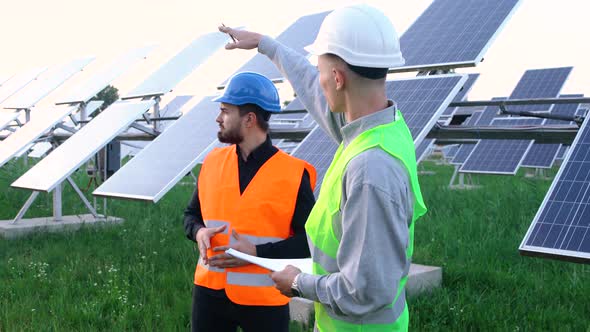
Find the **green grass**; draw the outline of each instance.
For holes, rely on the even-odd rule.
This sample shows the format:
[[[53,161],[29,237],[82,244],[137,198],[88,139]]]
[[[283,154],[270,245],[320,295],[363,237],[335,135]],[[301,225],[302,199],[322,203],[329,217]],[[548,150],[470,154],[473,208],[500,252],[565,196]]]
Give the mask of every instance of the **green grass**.
[[[0,239],[0,331],[42,330],[47,331],[82,330],[185,330],[189,327],[192,280],[197,257],[196,247],[183,236],[182,212],[193,190],[187,178],[184,185],[178,185],[157,204],[115,200],[109,201],[109,214],[127,219],[122,225],[98,228],[84,227],[76,232],[57,234],[40,233],[15,240]],[[552,330],[590,331],[590,267],[585,265],[519,256],[517,249],[551,182],[521,177],[483,176],[474,177],[483,187],[477,190],[453,191],[446,188],[452,172],[450,167],[426,163],[423,168],[435,171],[436,175],[423,175],[421,181],[429,212],[416,226],[415,263],[443,266],[443,287],[429,295],[409,299],[412,330],[472,330],[529,331]],[[29,192],[10,188],[9,184],[21,174],[22,161],[15,161],[0,169],[0,219],[12,219],[28,196]],[[50,216],[52,203],[50,195],[40,195],[27,217]],[[65,188],[64,214],[87,213],[70,188]],[[86,188],[87,179],[80,173],[74,177],[81,188]],[[293,323],[293,331],[310,330]]]

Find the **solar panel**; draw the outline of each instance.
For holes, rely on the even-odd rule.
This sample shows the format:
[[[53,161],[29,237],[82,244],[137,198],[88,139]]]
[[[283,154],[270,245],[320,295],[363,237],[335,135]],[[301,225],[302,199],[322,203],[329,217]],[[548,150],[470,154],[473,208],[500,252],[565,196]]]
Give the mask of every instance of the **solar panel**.
[[[219,128],[215,121],[219,113],[219,103],[210,101],[214,97],[205,97],[192,109],[171,125],[169,129],[160,135],[103,184],[92,193],[98,196],[117,197],[151,201],[156,202],[166,193],[185,175],[196,165],[199,156],[203,150],[210,146],[215,139]]]
[[[473,85],[478,78],[480,74],[468,74],[468,78],[464,85],[456,96],[453,102],[457,102],[465,100],[467,96]],[[449,107],[443,112],[443,116],[452,116],[454,112],[459,108],[456,107]]]
[[[338,148],[338,144],[331,138],[317,125],[305,138],[293,152],[293,156],[307,161],[313,165],[316,168],[317,174],[316,186],[313,194],[318,197],[323,179],[327,171]]]
[[[24,148],[52,128],[64,118],[77,109],[77,106],[63,106],[61,107],[54,107],[51,109],[39,109],[32,112],[30,121],[22,126],[21,128],[9,136],[4,140],[0,142],[0,168],[15,156]]]
[[[12,109],[30,109],[40,100],[61,85],[72,76],[83,69],[87,65],[95,59],[92,57],[90,58],[86,58],[78,59],[57,67],[47,72],[35,82],[29,85],[5,103],[3,108]]]
[[[473,144],[461,144],[458,148],[455,154],[450,163],[456,165],[460,165],[464,163],[471,153],[475,147],[475,143]],[[484,111],[478,111],[473,113],[471,117],[465,121],[465,126],[475,126],[478,122]]]
[[[32,148],[32,150],[28,155],[29,157],[34,158],[42,158],[52,147],[51,143],[47,142],[38,142],[40,143],[36,143]]]
[[[181,81],[216,51],[227,43],[227,35],[220,32],[213,32],[201,36],[196,39],[188,46],[162,66],[147,79],[137,87],[121,98],[128,99],[162,95],[169,92]]]
[[[18,113],[10,112],[0,112],[0,130],[2,130],[8,126],[15,120],[17,119],[19,115]]]
[[[155,104],[153,100],[125,102],[120,101],[113,104],[87,124],[23,175],[10,186],[14,187],[49,192],[62,182],[92,156],[124,130],[140,116]]]
[[[309,53],[303,48],[313,43],[317,35],[319,28],[325,17],[330,11],[304,16],[300,18],[292,24],[282,33],[276,39],[276,40],[305,56]],[[283,79],[282,75],[273,63],[265,55],[257,54],[250,60],[241,67],[235,72],[251,71],[259,73],[274,81],[279,81]],[[229,79],[228,77],[220,86],[226,85]]]
[[[563,160],[569,148],[570,147],[566,145],[562,145],[558,151],[557,155],[556,156],[556,160]]]
[[[590,120],[586,119],[582,125],[563,164],[555,178],[542,204],[528,230],[519,248],[521,254],[546,256],[553,258],[578,261],[590,263],[590,156],[590,129],[587,124]]]
[[[501,29],[511,16],[520,2],[516,0],[480,1],[465,0],[435,0],[400,38],[401,49],[406,62],[403,67],[392,69],[395,71],[432,68],[474,66],[482,60],[484,54]]]
[[[173,99],[160,110],[160,117],[174,117],[181,115],[180,109],[194,96],[177,96]],[[146,146],[151,143],[148,141],[123,141],[121,148],[121,159],[129,155],[135,156]],[[160,132],[164,132],[175,120],[170,121],[160,121],[158,128]],[[131,128],[126,133],[142,133],[139,129]]]
[[[19,91],[32,81],[38,77],[41,73],[45,72],[47,68],[43,67],[44,68],[35,68],[21,73],[16,75],[3,84],[0,88],[0,103],[2,103],[17,92]]]
[[[515,175],[524,157],[532,145],[534,140],[508,140],[496,139],[494,140],[480,140],[477,144],[472,152],[459,169],[459,172],[472,173],[505,174]],[[544,119],[532,118],[499,118],[492,121],[492,126],[539,126],[543,124]]]
[[[542,144],[534,143],[522,163],[521,167],[540,168],[551,168],[561,145],[562,144]],[[568,116],[573,117],[578,109],[579,104],[557,104],[551,109],[551,114],[556,115]],[[551,119],[547,119],[544,125],[564,125],[570,122]],[[583,95],[562,95],[561,98],[583,97]]]
[[[114,61],[107,65],[103,71],[88,81],[83,84],[77,89],[62,99],[55,104],[78,103],[82,103],[88,101],[103,89],[111,82],[133,66],[138,61],[145,58],[155,47],[153,45],[132,50],[115,59]]]
[[[387,82],[386,89],[388,98],[395,100],[411,132],[415,145],[419,146],[438,118],[454,97],[467,78],[467,75],[437,75],[435,76],[424,76],[406,79],[401,79]],[[319,128],[315,128],[299,145],[292,154],[311,163],[317,169],[317,183],[320,184],[331,162],[338,145]],[[317,184],[314,193],[317,197],[321,186]]]
[[[435,140],[431,139],[426,139],[421,142],[415,150],[416,159],[417,163],[419,163],[427,156],[430,151],[431,153],[431,148]]]
[[[562,68],[553,68],[545,69],[527,70],[520,80],[508,99],[550,98],[555,98],[559,95],[560,91],[571,71],[573,67],[564,67]],[[549,111],[552,105],[510,105],[507,110],[514,111],[526,111],[530,112],[539,111]]]
[[[459,144],[452,144],[454,145],[447,146],[442,149],[443,155],[445,159],[449,160],[453,158],[455,158],[454,157],[458,151],[460,146]]]

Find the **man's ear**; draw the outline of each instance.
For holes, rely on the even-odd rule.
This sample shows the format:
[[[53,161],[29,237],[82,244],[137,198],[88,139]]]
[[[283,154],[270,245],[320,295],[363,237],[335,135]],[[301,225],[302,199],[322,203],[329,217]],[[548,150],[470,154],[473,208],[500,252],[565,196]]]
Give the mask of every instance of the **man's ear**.
[[[335,84],[336,91],[340,91],[344,88],[346,80],[346,75],[344,71],[337,67],[334,67],[332,71]]]

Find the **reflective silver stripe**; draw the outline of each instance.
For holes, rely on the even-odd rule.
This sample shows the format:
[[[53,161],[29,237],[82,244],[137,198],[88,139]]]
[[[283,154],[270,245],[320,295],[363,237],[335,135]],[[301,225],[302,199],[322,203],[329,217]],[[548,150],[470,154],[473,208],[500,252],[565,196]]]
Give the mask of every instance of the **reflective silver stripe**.
[[[262,237],[249,235],[241,234],[240,235],[244,237],[254,244],[254,245],[258,245],[267,243],[272,242],[272,243],[280,241],[284,240],[282,239],[284,238],[272,237]],[[230,239],[230,245],[236,242],[236,241],[233,236]]]
[[[242,286],[257,286],[261,287],[268,286],[273,286],[275,285],[271,278],[269,274],[240,273],[232,272],[227,272],[227,284],[237,285]]]
[[[216,272],[225,272],[225,269],[221,268],[219,268],[208,265],[203,264],[202,260],[203,259],[199,258],[198,263],[198,265],[205,269],[209,271]]]
[[[339,270],[336,259],[332,258],[319,249],[320,248],[315,247],[308,234],[308,242],[310,249],[311,254],[313,261],[321,266],[326,272],[330,273],[334,273],[339,272]]]
[[[204,220],[206,227],[212,227],[210,228],[219,227],[224,225],[228,226],[226,228],[221,234],[229,234],[229,222],[225,221],[217,220]]]
[[[402,292],[393,306],[389,306],[378,311],[364,316],[361,318],[356,319],[349,316],[339,315],[333,312],[329,307],[323,306],[324,309],[330,318],[342,321],[353,324],[393,324],[400,316],[403,312],[405,308],[405,292]]]

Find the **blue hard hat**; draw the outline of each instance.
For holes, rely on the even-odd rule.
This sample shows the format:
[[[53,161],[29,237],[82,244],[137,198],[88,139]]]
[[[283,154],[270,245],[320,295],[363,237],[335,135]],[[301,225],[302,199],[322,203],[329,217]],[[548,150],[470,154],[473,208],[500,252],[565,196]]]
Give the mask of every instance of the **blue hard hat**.
[[[240,72],[231,77],[229,82],[224,91],[223,95],[215,98],[211,101],[225,103],[234,105],[255,104],[267,112],[276,113],[281,112],[280,101],[277,89],[271,81],[266,77],[260,74],[253,72]]]

